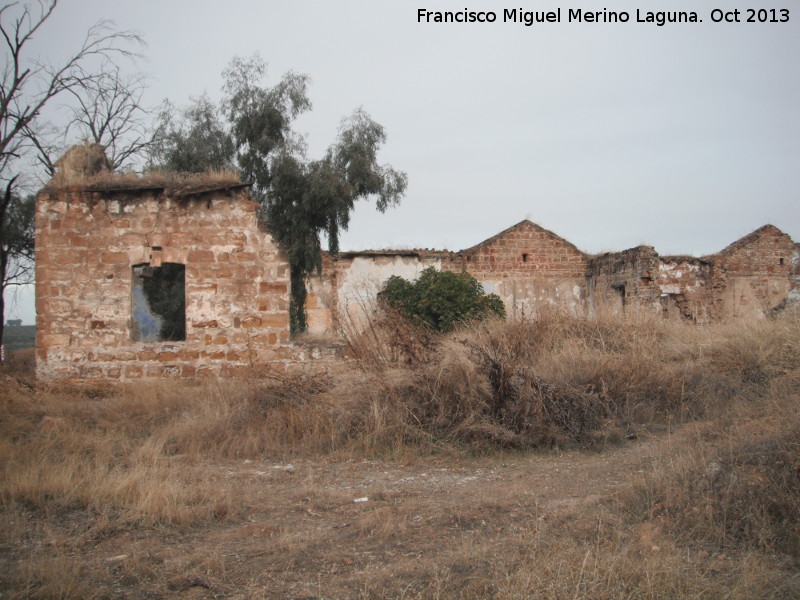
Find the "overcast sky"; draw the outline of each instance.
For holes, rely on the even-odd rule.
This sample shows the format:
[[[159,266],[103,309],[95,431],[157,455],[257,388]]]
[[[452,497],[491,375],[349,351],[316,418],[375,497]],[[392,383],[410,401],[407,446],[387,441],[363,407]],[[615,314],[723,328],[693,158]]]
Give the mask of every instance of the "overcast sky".
[[[269,63],[268,86],[289,69],[310,75],[313,111],[297,120],[297,129],[307,136],[310,158],[320,157],[335,137],[340,119],[362,105],[389,135],[381,159],[409,175],[408,193],[400,206],[381,215],[366,201],[360,205],[342,242],[343,249],[399,247],[467,248],[528,217],[590,253],[625,249],[645,242],[663,254],[714,252],[768,222],[800,241],[800,8],[793,9],[786,23],[747,23],[747,8],[764,4],[725,0],[682,2],[476,2],[338,1],[216,0],[76,0],[62,1],[37,40],[41,54],[54,63],[76,49],[89,26],[101,19],[112,19],[118,28],[138,31],[147,43],[140,68],[151,77],[145,101],[154,105],[166,97],[179,106],[202,92],[219,99],[222,70],[233,56],[258,53]],[[419,23],[418,9],[434,11],[495,11],[495,23]],[[647,10],[695,11],[701,23],[637,23],[637,4],[643,19]],[[561,11],[561,23],[503,23],[504,8],[528,11]],[[628,12],[628,23],[569,22],[569,9]],[[9,314],[33,322],[29,301],[23,301]],[[738,23],[711,20],[739,9]]]

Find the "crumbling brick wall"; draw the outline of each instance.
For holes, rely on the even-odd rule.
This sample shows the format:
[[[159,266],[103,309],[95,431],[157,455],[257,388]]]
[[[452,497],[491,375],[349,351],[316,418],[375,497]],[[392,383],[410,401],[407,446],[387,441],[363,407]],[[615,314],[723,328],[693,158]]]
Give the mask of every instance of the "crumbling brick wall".
[[[318,346],[311,340],[289,340],[289,270],[286,256],[259,223],[257,209],[242,183],[197,182],[188,187],[111,177],[112,185],[87,184],[94,176],[79,172],[55,181],[38,196],[36,217],[37,371],[40,378],[81,382],[128,381],[144,378],[210,376],[237,377],[296,367],[341,364],[337,345]],[[777,228],[766,225],[710,257],[661,257],[648,245],[590,258],[561,237],[526,220],[475,246],[459,252],[423,250],[342,253],[336,258],[324,257],[323,276],[310,279],[307,308],[312,332],[338,334],[344,322],[366,315],[384,281],[394,274],[413,279],[426,266],[454,272],[467,271],[503,300],[510,315],[534,316],[545,305],[583,315],[604,307],[619,310],[647,308],[671,317],[698,320],[768,314],[800,299],[800,247]],[[168,272],[173,274],[168,287],[155,285]],[[181,325],[165,334],[165,323]],[[171,304],[176,294],[183,303],[177,308]]]
[[[667,256],[659,258],[658,275],[655,281],[661,292],[660,298],[662,311],[666,317],[682,318],[698,322],[707,322],[712,316],[710,312],[711,300],[711,274],[712,264],[709,260],[687,256]]]
[[[585,312],[586,291],[585,280],[588,261],[586,255],[561,237],[529,221],[525,220],[473,247],[454,254],[451,259],[442,261],[442,270],[466,271],[481,282],[487,292],[495,293],[503,300],[509,314],[535,315],[539,307],[554,306],[580,314]]]
[[[281,368],[281,360],[292,359],[288,327],[289,274],[287,259],[268,234],[258,228],[255,204],[249,199],[244,185],[231,185],[220,189],[173,194],[162,186],[93,190],[77,187],[48,189],[38,196],[36,216],[37,342],[37,370],[40,378],[79,381],[108,380],[135,380],[143,377],[240,376],[252,373],[255,367]],[[137,341],[134,334],[133,293],[135,266],[157,268],[169,262],[185,268],[185,340]]]
[[[589,262],[587,273],[587,284],[589,289],[590,311],[603,311],[618,312],[640,307],[657,308],[661,292],[655,283],[659,270],[659,258],[657,253],[651,246],[640,246],[620,252],[602,254],[592,258]]]
[[[795,269],[795,244],[788,235],[771,225],[766,225],[736,241],[712,257],[711,282],[713,309],[716,318],[743,317],[762,317],[785,304],[796,282],[793,276]]]

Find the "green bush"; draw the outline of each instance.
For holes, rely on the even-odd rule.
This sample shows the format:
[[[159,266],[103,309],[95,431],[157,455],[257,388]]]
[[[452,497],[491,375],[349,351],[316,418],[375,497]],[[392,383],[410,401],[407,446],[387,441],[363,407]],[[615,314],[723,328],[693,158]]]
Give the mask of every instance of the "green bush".
[[[414,283],[397,276],[390,277],[385,284],[380,297],[388,306],[415,322],[427,325],[440,332],[450,331],[460,323],[483,319],[491,315],[505,318],[505,310],[502,300],[495,294],[485,294],[481,283],[467,273],[442,272],[428,266]]]

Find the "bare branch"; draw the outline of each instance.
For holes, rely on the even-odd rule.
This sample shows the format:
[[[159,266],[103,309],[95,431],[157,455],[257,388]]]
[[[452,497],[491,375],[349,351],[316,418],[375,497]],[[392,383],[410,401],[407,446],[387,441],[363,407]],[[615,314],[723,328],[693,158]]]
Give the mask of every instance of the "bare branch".
[[[21,6],[17,3],[10,4],[0,9],[0,33],[9,53],[5,61],[0,89],[0,159],[6,156],[14,146],[19,147],[21,138],[28,138],[33,146],[38,147],[29,137],[36,131],[34,123],[44,107],[55,97],[64,92],[92,84],[100,74],[89,70],[87,63],[99,58],[108,63],[120,58],[135,58],[139,55],[130,47],[143,44],[140,35],[129,31],[114,31],[110,22],[102,21],[90,28],[77,52],[58,65],[44,63],[35,58],[27,58],[27,44],[52,14],[57,4],[57,0],[38,1],[38,12],[33,13],[27,4],[14,19],[13,11]]]
[[[133,156],[140,155],[153,143],[155,134],[147,125],[152,119],[152,112],[142,106],[141,101],[145,86],[145,78],[140,75],[129,77],[123,76],[116,65],[106,64],[97,77],[83,85],[69,90],[75,104],[71,108],[71,120],[65,135],[76,132],[79,139],[103,145],[114,170],[124,167]]]

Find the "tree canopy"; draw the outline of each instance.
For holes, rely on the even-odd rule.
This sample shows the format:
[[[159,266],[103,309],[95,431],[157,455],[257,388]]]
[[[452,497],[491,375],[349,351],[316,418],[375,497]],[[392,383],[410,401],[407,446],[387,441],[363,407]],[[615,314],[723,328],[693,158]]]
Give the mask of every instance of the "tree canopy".
[[[337,137],[321,159],[307,160],[303,141],[293,128],[295,118],[312,107],[308,95],[309,77],[292,72],[285,73],[273,87],[265,86],[266,64],[257,55],[249,58],[234,58],[224,72],[223,100],[218,108],[205,97],[195,99],[190,107],[178,113],[173,109],[161,114],[162,140],[151,154],[151,166],[164,169],[197,171],[234,166],[244,180],[252,183],[253,196],[262,206],[261,215],[271,233],[288,254],[291,277],[290,321],[293,333],[303,332],[307,326],[305,308],[307,278],[322,268],[322,235],[327,238],[329,252],[338,253],[340,232],[347,229],[357,200],[373,199],[381,212],[399,203],[406,190],[407,175],[378,162],[378,154],[386,139],[385,129],[360,108],[342,121]]]
[[[231,136],[217,106],[205,95],[192,98],[191,104],[179,111],[170,103],[166,101],[159,114],[156,138],[148,150],[149,159],[148,168],[179,172],[204,172],[208,170],[231,170],[235,168],[235,147]]]

